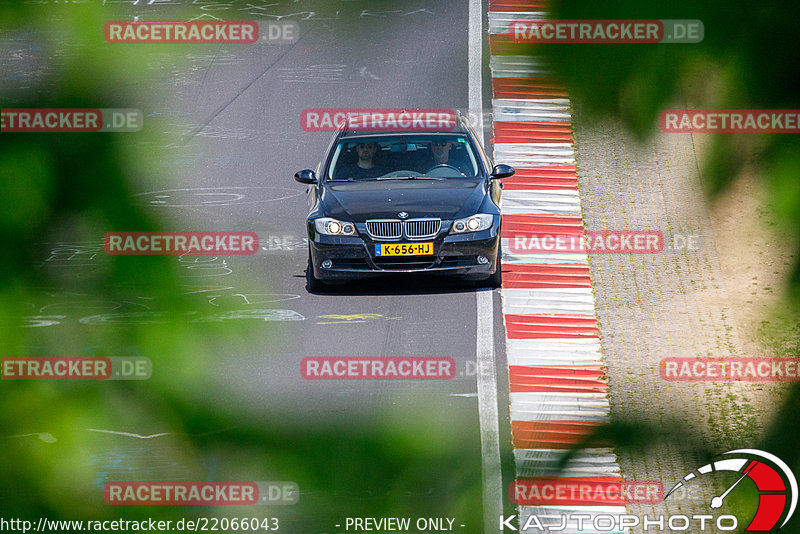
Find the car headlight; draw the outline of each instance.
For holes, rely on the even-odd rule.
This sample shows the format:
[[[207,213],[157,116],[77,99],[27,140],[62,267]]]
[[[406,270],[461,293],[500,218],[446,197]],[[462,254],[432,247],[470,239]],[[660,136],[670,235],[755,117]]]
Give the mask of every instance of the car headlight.
[[[316,230],[318,232],[325,235],[355,235],[356,233],[355,225],[352,223],[339,221],[331,218],[319,218],[314,221]]]
[[[465,233],[481,231],[491,228],[493,223],[493,216],[489,214],[477,214],[470,217],[459,219],[454,221],[451,228],[451,233]]]

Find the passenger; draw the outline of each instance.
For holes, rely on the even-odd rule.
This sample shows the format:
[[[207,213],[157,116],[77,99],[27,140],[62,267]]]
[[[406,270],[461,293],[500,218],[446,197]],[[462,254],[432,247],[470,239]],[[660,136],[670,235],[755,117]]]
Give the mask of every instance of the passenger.
[[[337,176],[341,178],[347,178],[351,177],[356,179],[367,178],[373,178],[381,176],[387,172],[382,166],[376,164],[374,160],[378,148],[378,144],[374,142],[368,142],[366,143],[357,143],[355,147],[358,159],[355,163],[343,165]]]

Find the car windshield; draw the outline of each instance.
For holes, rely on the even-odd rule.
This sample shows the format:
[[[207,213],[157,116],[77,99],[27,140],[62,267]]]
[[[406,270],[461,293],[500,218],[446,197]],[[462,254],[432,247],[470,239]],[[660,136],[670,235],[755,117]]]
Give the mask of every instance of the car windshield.
[[[327,179],[348,181],[367,180],[440,179],[474,178],[478,173],[478,165],[474,154],[464,135],[427,135],[429,136],[368,137],[350,138],[339,143],[336,149],[328,170]]]

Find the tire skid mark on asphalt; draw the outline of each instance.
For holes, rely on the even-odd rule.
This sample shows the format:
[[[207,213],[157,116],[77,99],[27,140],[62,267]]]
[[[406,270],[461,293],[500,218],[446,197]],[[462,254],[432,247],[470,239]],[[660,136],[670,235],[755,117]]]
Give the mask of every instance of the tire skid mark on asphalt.
[[[546,17],[547,3],[539,0],[489,0],[490,66],[492,74],[495,160],[516,166],[516,176],[503,182],[507,186],[503,194],[504,228],[501,236],[504,258],[502,298],[509,372],[511,429],[517,480],[556,477],[565,482],[592,480],[620,481],[620,469],[614,451],[604,445],[579,451],[563,468],[559,463],[569,450],[610,419],[606,369],[602,354],[587,254],[583,252],[567,253],[526,250],[523,244],[540,235],[583,236],[581,201],[578,190],[570,103],[566,90],[555,81],[543,59],[524,55],[508,36],[509,22],[522,18],[533,19]],[[626,513],[626,507],[602,501],[589,502],[573,499],[565,505],[518,506],[520,527],[533,515],[544,527],[561,525],[562,514],[609,514],[616,516]],[[579,532],[577,523],[569,520],[563,532]]]
[[[302,191],[289,188],[268,186],[260,186],[256,187],[210,187],[165,189],[133,194],[133,204],[147,206],[180,208],[195,207],[227,206],[271,202],[280,202],[303,195]]]

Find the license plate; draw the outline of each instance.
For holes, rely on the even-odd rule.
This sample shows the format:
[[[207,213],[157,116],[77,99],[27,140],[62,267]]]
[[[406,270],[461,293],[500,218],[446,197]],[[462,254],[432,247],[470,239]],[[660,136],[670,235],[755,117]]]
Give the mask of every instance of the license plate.
[[[424,242],[422,243],[381,244],[376,244],[376,256],[406,256],[429,255],[433,255],[433,242]]]

